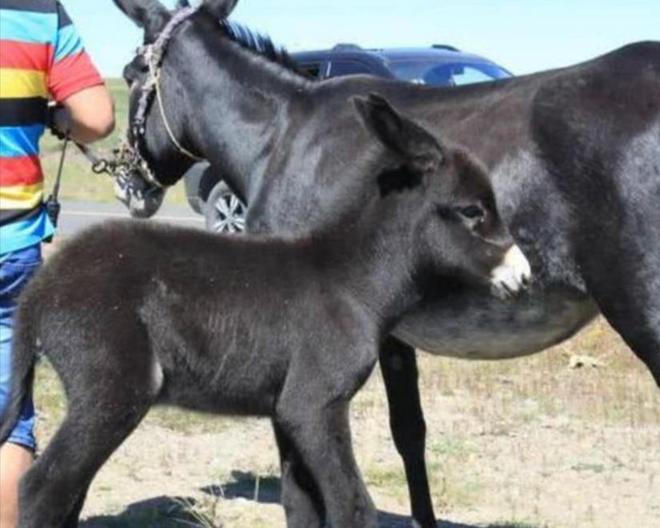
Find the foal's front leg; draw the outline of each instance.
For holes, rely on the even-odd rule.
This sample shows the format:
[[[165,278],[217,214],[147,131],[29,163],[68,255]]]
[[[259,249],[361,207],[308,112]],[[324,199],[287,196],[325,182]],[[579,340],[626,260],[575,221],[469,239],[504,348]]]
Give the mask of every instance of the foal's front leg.
[[[280,455],[282,488],[281,501],[285,511],[288,528],[322,528],[325,516],[325,510],[319,489],[311,474],[304,464],[293,442],[277,423],[273,421],[274,431]]]
[[[296,451],[319,487],[327,514],[327,520],[333,527],[350,528],[376,528],[377,522],[376,511],[362,480],[352,451],[347,402],[330,402],[315,397],[313,401],[300,399],[296,402],[280,402],[276,419],[279,427],[291,438]]]

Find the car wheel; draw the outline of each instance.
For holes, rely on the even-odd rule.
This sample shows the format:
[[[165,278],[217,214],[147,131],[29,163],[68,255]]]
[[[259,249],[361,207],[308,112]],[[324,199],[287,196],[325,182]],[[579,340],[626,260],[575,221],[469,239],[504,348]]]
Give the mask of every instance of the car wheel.
[[[245,222],[246,206],[229,188],[224,181],[220,181],[211,191],[206,202],[205,209],[205,214],[206,228],[210,231],[218,233],[240,233],[244,231],[245,227]]]

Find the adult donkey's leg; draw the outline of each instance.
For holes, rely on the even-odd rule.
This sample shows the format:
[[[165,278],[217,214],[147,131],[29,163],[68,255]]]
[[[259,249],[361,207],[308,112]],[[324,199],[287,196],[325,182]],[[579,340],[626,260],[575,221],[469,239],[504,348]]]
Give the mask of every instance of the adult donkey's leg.
[[[418,374],[415,349],[390,336],[382,346],[380,352],[380,365],[386,389],[390,415],[390,425],[395,445],[404,463],[412,509],[413,518],[421,528],[436,528],[436,521],[431,499],[425,460],[425,446],[426,426],[421,405],[418,383]]]
[[[325,515],[324,505],[317,486],[308,470],[303,463],[301,457],[292,441],[277,423],[273,421],[274,431],[279,451],[281,464],[282,492],[281,502],[285,510],[287,522],[287,528],[321,528]]]
[[[631,266],[627,272],[623,270],[629,266],[623,265],[611,275],[609,283],[597,279],[594,284],[591,280],[590,290],[597,302],[604,316],[622,337],[637,356],[646,364],[660,388],[660,286],[654,286],[653,282],[650,277],[645,277],[635,271],[635,266]],[[655,281],[656,285],[660,282],[660,266]]]
[[[626,242],[599,253],[596,264],[591,257],[582,265],[589,290],[598,304],[604,316],[638,357],[646,364],[660,388],[660,236],[656,239],[646,239],[644,255]]]
[[[639,358],[645,363],[660,387],[660,124],[650,132],[627,146],[628,154],[619,163],[621,171],[606,206],[598,210],[600,225],[591,223],[587,229],[582,228],[581,232],[588,231],[599,238],[589,247],[588,240],[576,246],[578,261],[589,290],[605,316]]]

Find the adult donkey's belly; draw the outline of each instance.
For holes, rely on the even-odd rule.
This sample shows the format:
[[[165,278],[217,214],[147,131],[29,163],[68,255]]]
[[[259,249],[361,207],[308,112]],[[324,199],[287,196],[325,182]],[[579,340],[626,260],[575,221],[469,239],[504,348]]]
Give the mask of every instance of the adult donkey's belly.
[[[499,359],[517,357],[538,352],[572,336],[598,314],[598,308],[588,297],[565,290],[556,289],[552,291],[540,291],[525,295],[514,301],[501,301],[485,293],[469,290],[448,295],[440,300],[427,302],[411,313],[405,316],[393,332],[396,337],[415,347],[434,354],[465,359]]]

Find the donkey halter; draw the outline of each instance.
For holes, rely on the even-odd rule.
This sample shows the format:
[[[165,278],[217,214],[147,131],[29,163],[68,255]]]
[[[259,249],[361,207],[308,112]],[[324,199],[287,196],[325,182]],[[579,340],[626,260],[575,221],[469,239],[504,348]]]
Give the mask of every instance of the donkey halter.
[[[146,121],[154,95],[157,102],[159,111],[169,139],[179,153],[195,161],[203,161],[203,158],[191,152],[182,145],[173,132],[165,110],[160,82],[161,72],[164,54],[175,30],[186,20],[198,11],[199,6],[179,9],[172,17],[157,38],[155,42],[138,48],[137,55],[143,57],[148,67],[148,76],[140,90],[140,96],[137,110],[131,125],[133,140],[132,148],[144,161],[143,165],[148,181],[160,187],[164,187],[155,177],[152,171],[146,167],[146,161],[140,154],[140,143],[144,144],[146,129]]]

